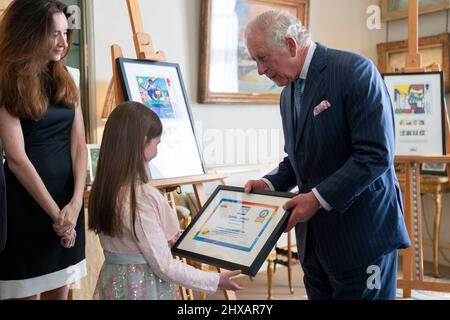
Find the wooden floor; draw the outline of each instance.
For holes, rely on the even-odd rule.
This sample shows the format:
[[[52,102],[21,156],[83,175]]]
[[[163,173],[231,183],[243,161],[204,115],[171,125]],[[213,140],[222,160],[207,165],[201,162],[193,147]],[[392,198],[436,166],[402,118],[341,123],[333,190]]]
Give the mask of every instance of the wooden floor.
[[[282,266],[277,267],[273,280],[272,300],[307,300],[306,293],[303,282],[303,273],[300,266],[296,266],[293,266],[293,273],[292,277],[294,286],[294,293],[290,295],[288,287],[287,268]],[[242,300],[267,300],[268,295],[267,282],[267,272],[261,272],[252,280],[246,276],[242,276],[236,279],[237,282],[244,285],[246,289],[242,291],[237,292],[237,299]],[[450,299],[450,293],[436,293],[427,292],[425,295],[422,291],[415,294],[413,292],[413,298],[418,299],[425,297],[424,299],[437,299],[446,298]],[[440,270],[442,277],[439,281],[443,281],[450,282],[450,268],[442,266]],[[212,295],[208,295],[206,299],[213,300],[223,300],[224,296],[223,292],[219,291]],[[425,273],[427,276],[427,280],[436,279],[431,276],[432,265],[428,263],[425,263]],[[399,260],[400,268],[399,276],[401,276],[401,259]],[[402,299],[400,295],[398,299]]]
[[[305,289],[303,283],[303,273],[301,269],[298,265],[293,267],[292,279],[294,287],[294,294],[290,294],[288,286],[287,268],[282,266],[278,266],[273,278],[273,287],[272,294],[273,300],[306,300],[307,298]],[[237,298],[240,300],[267,300],[268,296],[267,281],[267,272],[260,272],[256,277],[251,280],[248,276],[242,276],[236,279],[236,282],[245,286],[245,290],[236,292]],[[217,293],[208,296],[207,299],[220,300],[224,299],[223,292],[218,291]]]

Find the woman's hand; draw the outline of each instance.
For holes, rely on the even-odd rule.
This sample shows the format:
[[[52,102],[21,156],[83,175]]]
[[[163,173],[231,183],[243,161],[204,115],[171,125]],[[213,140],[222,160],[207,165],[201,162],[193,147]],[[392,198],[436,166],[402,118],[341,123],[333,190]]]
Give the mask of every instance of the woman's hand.
[[[58,218],[53,225],[54,230],[60,237],[64,237],[68,231],[72,230],[75,228],[81,208],[81,202],[77,203],[72,201],[62,209]]]
[[[74,229],[70,230],[69,229],[61,239],[60,244],[65,248],[71,248],[75,245],[76,235],[76,230]]]

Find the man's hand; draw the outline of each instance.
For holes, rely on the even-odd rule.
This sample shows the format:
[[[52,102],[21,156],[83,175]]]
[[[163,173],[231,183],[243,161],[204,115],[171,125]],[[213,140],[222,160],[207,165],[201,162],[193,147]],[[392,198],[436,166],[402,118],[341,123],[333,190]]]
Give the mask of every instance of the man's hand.
[[[270,190],[269,186],[263,181],[261,180],[249,180],[245,185],[245,192],[248,193],[253,192],[251,191],[255,189],[266,190]]]
[[[292,209],[292,213],[288,222],[285,232],[289,232],[295,225],[302,222],[306,222],[312,218],[316,214],[320,207],[320,203],[312,192],[310,192],[305,194],[301,194],[295,197],[291,200],[285,203],[286,204],[282,207],[286,210]]]

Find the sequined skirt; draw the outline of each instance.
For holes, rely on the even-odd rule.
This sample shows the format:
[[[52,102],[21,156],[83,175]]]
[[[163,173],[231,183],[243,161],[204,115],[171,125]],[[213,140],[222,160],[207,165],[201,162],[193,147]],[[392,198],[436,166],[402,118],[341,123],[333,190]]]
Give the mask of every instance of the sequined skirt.
[[[95,290],[93,298],[103,300],[173,300],[178,299],[177,291],[174,286],[168,282],[161,280],[158,276],[154,274],[149,265],[141,254],[122,254],[112,253],[104,251],[105,261],[101,269]]]

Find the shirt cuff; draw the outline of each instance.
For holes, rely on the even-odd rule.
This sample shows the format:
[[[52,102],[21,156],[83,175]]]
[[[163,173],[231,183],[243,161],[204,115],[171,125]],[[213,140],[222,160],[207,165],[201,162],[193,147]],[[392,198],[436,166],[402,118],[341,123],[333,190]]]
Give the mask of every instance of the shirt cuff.
[[[322,208],[323,208],[328,211],[331,211],[332,209],[332,208],[324,199],[317,190],[316,188],[313,188],[312,191],[315,196],[319,202]]]
[[[272,184],[269,180],[265,178],[261,178],[260,180],[266,183],[271,191],[275,191],[275,189]]]

